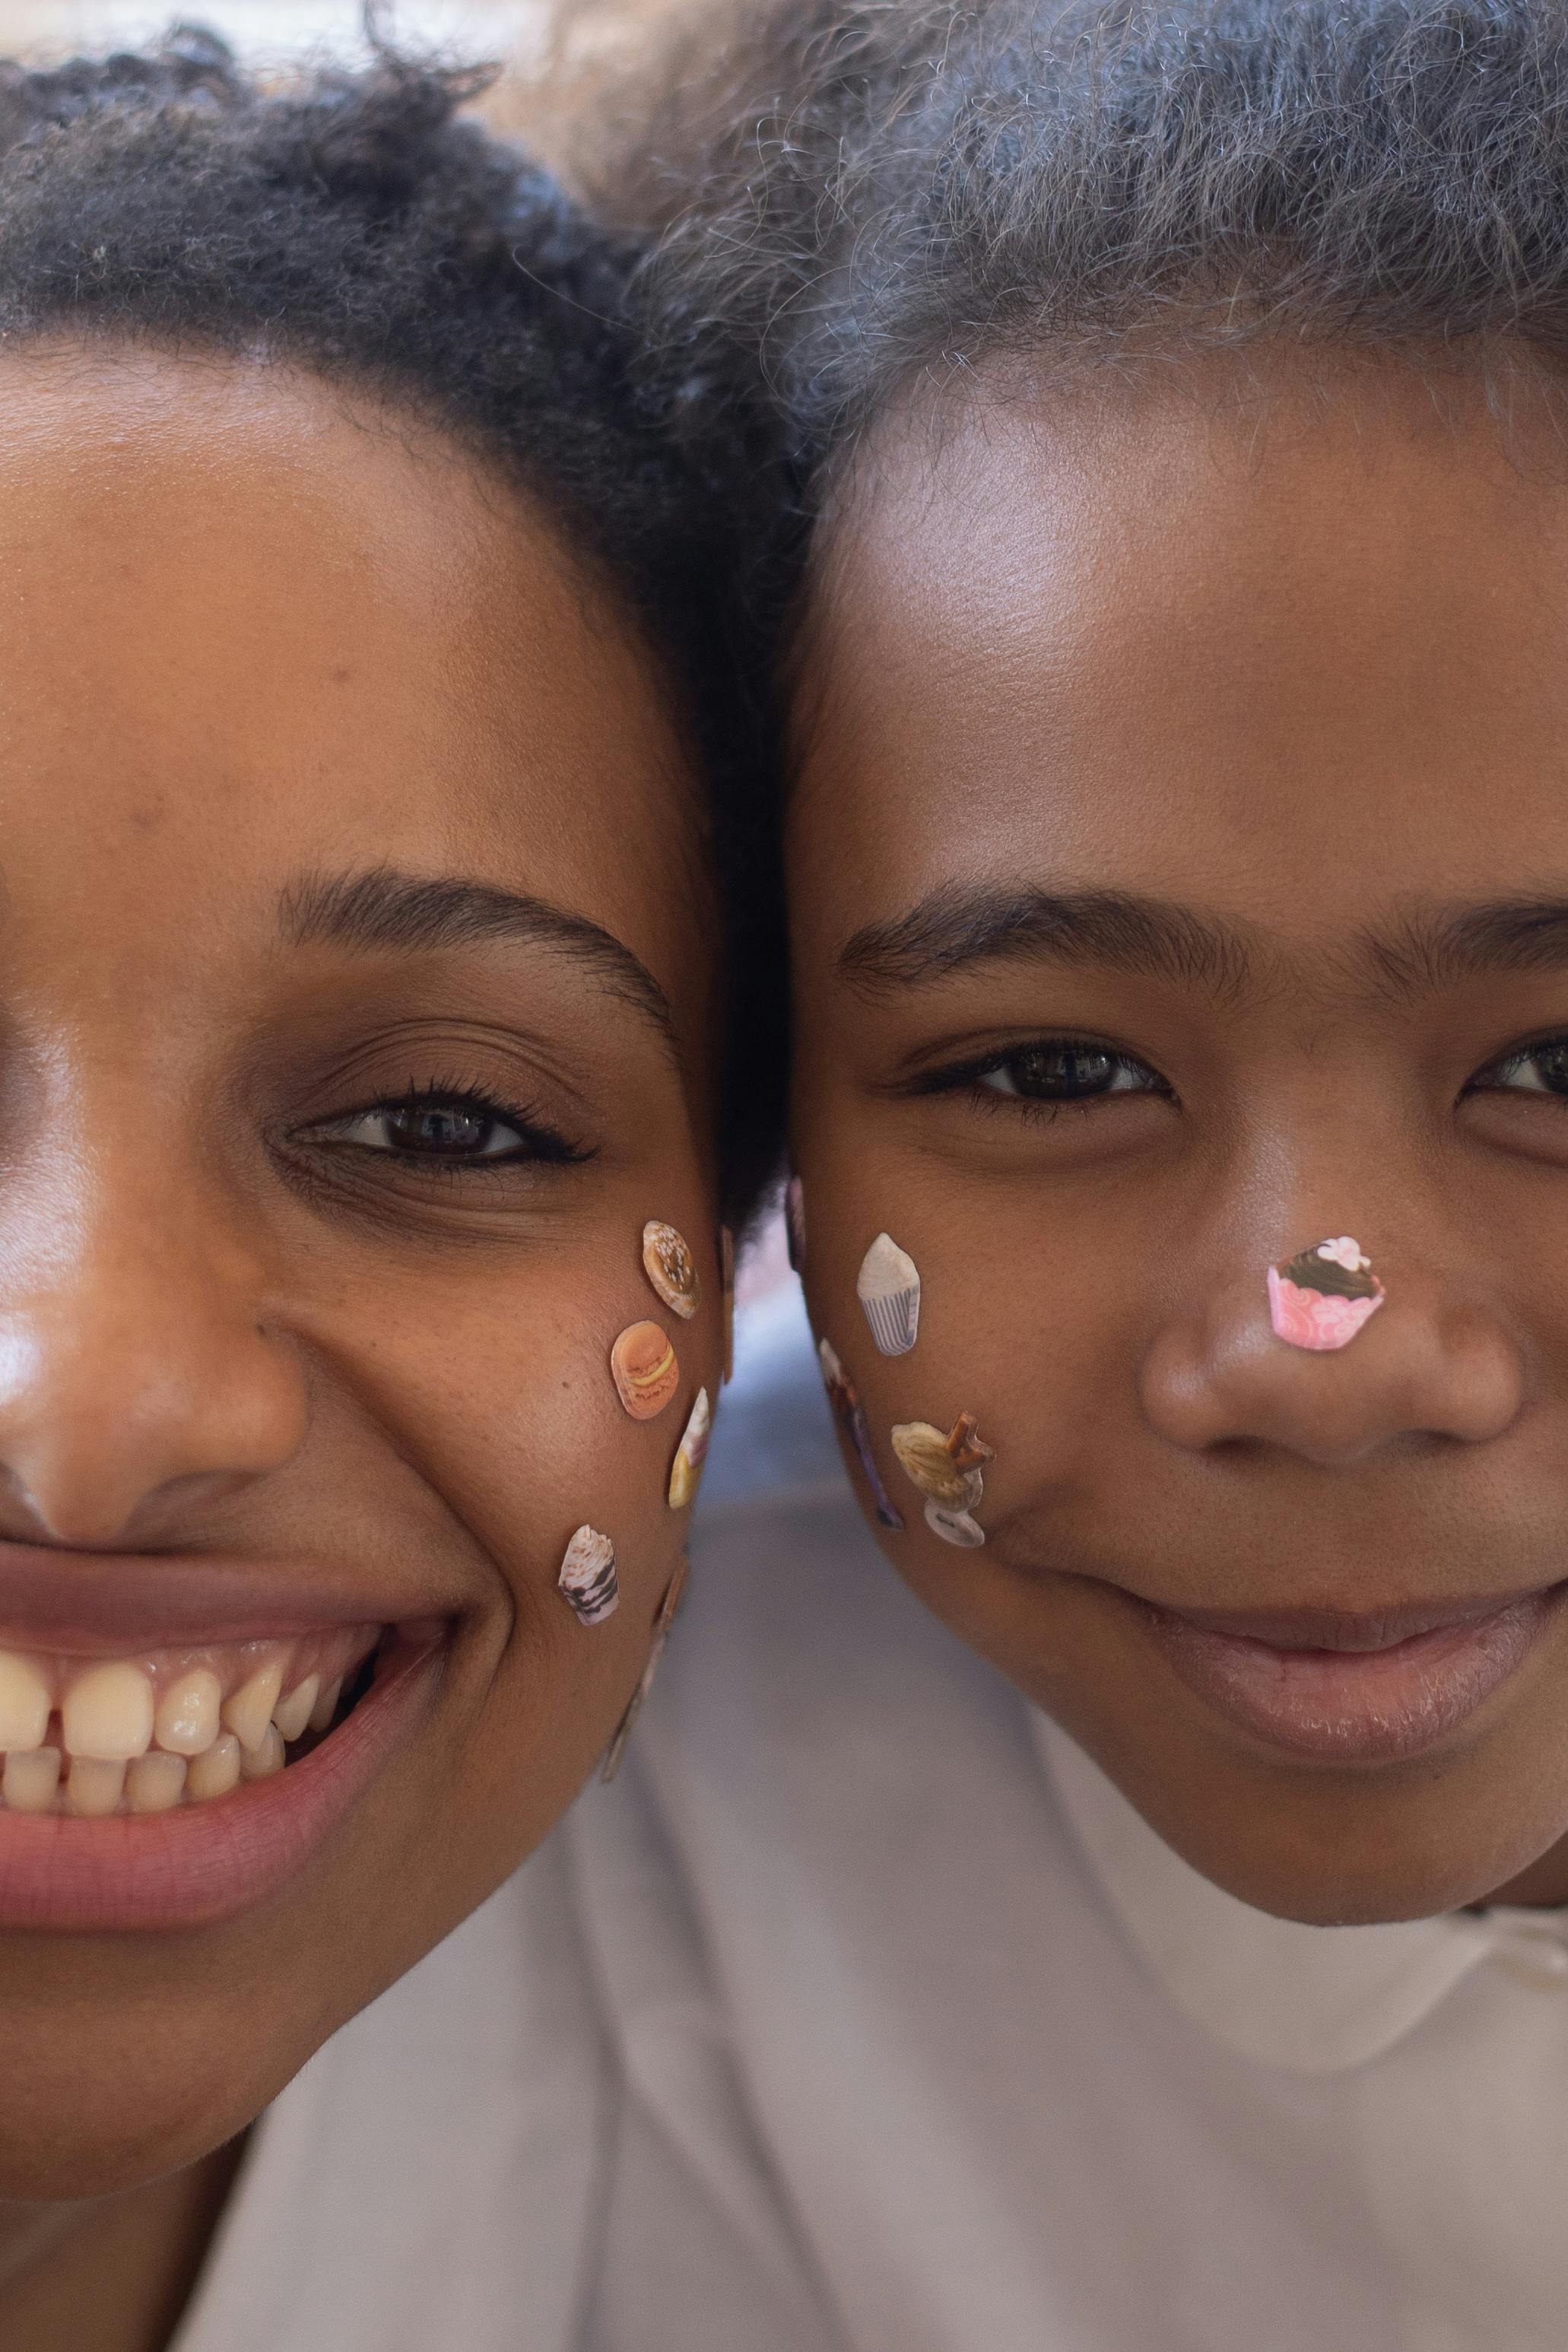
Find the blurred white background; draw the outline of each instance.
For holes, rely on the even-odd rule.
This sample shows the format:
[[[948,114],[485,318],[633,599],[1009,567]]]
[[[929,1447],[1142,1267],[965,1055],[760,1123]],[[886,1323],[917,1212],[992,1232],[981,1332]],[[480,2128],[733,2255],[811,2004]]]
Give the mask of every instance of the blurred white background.
[[[42,49],[52,52],[118,41],[138,42],[177,16],[206,21],[253,55],[293,52],[324,43],[335,47],[353,47],[358,22],[358,0],[216,0],[206,7],[190,0],[160,8],[137,0],[0,0],[0,46],[8,51]],[[450,42],[463,52],[494,54],[525,51],[537,42],[543,12],[537,0],[399,0],[394,21],[399,33],[409,40]]]

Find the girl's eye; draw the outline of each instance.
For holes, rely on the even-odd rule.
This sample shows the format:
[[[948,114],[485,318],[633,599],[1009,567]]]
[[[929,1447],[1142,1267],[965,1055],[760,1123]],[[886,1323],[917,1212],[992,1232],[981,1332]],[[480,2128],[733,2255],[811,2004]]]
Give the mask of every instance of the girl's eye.
[[[309,1140],[330,1147],[381,1155],[411,1164],[446,1171],[505,1162],[572,1161],[583,1156],[562,1136],[522,1111],[510,1111],[479,1095],[465,1092],[428,1090],[374,1104],[345,1118],[321,1123],[309,1131]]]
[[[1471,1090],[1497,1090],[1531,1091],[1568,1097],[1568,1038],[1556,1038],[1512,1054],[1481,1072],[1472,1083]]]
[[[1169,1093],[1167,1086],[1152,1069],[1132,1058],[1084,1041],[1060,1039],[1031,1044],[973,1073],[973,1084],[985,1092],[1037,1102],[1056,1104],[1081,1102],[1113,1094],[1141,1092]]]

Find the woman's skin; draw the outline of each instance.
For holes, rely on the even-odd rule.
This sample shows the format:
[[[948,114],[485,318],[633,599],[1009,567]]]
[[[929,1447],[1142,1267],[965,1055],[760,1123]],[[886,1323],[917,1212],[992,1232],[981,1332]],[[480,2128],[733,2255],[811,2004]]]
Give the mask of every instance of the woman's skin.
[[[715,1007],[695,782],[659,668],[552,520],[434,428],[277,365],[52,347],[5,362],[0,415],[0,1643],[133,1654],[173,1643],[358,1622],[415,1628],[402,1680],[390,1673],[312,1757],[224,1801],[231,1834],[192,1870],[196,1807],[140,1822],[0,1821],[0,2011],[6,2021],[0,2169],[12,2268],[73,2261],[123,2229],[113,2201],[45,2228],[34,2201],[130,2197],[147,2225],[153,2285],[73,2343],[157,2343],[151,2308],[210,2219],[210,2188],[138,2189],[229,2142],[329,2034],[464,1917],[540,1840],[589,1770],[628,1700],[686,1529],[665,1498],[670,1459],[699,1383],[715,1391],[721,1335],[707,1068]],[[647,1316],[675,1332],[683,1376],[674,1405],[645,1424],[622,1412],[606,1365],[615,1335]],[[564,1542],[584,1520],[614,1537],[623,1596],[616,1616],[584,1629],[555,1589]],[[697,1319],[673,1323],[641,1272],[641,1231],[666,1217],[690,1240],[704,1287]],[[355,1793],[316,1814],[289,1796],[364,1719]],[[493,1118],[423,1099],[458,1094],[495,1102]],[[285,1835],[256,1842],[263,1798]]]
[[[906,1532],[881,1537],[889,1556],[945,1622],[1068,1727],[1173,1846],[1220,1885],[1273,1912],[1317,1922],[1384,1920],[1483,1900],[1568,1901],[1568,503],[1560,404],[1504,362],[1492,386],[1378,362],[1332,368],[1258,360],[1032,394],[993,382],[960,414],[910,413],[883,427],[852,470],[824,534],[803,654],[798,783],[789,829],[797,997],[796,1162],[805,1181],[811,1309],[858,1384]],[[1273,1337],[1264,1279],[1270,1262],[1344,1234],[1368,1252],[1387,1300],[1342,1352],[1305,1354]],[[890,1423],[968,1412],[995,1451],[978,1510],[985,1548],[960,1551],[932,1534],[887,1441]],[[923,1298],[913,1352],[879,1357],[856,1304],[857,1265],[884,1227],[919,1265]]]

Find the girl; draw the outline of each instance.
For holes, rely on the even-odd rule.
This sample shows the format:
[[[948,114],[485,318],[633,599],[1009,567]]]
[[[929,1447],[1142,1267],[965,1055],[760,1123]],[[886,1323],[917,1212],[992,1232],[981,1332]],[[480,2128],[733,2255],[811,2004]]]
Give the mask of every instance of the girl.
[[[721,433],[683,459],[624,321],[624,257],[454,110],[478,83],[395,63],[267,94],[200,33],[148,55],[5,76],[0,101],[0,839],[5,911],[0,955],[0,1998],[5,2015],[0,2222],[8,2346],[152,2348],[166,2343],[235,2171],[234,2139],[336,2028],[405,1972],[509,1877],[615,1737],[679,1598],[684,1534],[723,1357],[721,1228],[770,1154],[769,1055],[727,1054],[719,945],[728,924],[769,973],[764,908],[741,899],[742,708],[728,683],[724,528],[747,499]],[[510,2345],[521,2274],[535,2294],[534,2345],[571,2339],[596,2127],[593,2039],[564,2054],[584,1981],[548,1876],[529,1906],[516,1885],[328,2054],[258,2136],[183,2345]]]
[[[711,1518],[707,1591],[621,1807],[577,1824],[604,1946],[655,1906],[617,1858],[634,1808],[669,1856],[661,1906],[689,1916],[682,2009],[624,1969],[620,2028],[654,2123],[693,2154],[667,2200],[708,2242],[756,2249],[752,2294],[777,2341],[890,2352],[1558,2346],[1568,2273],[1558,2206],[1568,2161],[1568,484],[1563,465],[1568,19],[1551,0],[1189,0],[1066,12],[1033,0],[889,7],[776,8],[658,132],[670,331],[726,339],[760,362],[799,488],[805,556],[790,639],[795,1223],[812,1320],[861,1510],[900,1586],[822,1485],[814,1450]],[[730,2102],[646,2053],[672,2017]],[[782,1354],[749,1401],[760,1423],[795,1392]]]

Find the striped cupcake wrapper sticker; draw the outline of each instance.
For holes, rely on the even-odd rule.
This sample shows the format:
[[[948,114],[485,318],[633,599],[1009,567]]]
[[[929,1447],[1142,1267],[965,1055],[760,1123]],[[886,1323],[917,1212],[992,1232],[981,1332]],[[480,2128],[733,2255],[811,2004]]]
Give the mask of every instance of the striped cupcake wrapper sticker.
[[[912,1259],[884,1231],[878,1235],[865,1254],[857,1279],[857,1292],[876,1347],[883,1356],[897,1357],[910,1352],[917,1339],[921,1299],[921,1277]]]

